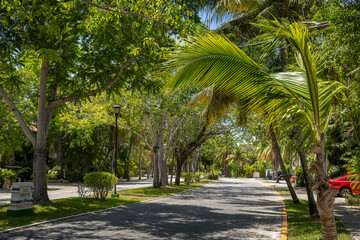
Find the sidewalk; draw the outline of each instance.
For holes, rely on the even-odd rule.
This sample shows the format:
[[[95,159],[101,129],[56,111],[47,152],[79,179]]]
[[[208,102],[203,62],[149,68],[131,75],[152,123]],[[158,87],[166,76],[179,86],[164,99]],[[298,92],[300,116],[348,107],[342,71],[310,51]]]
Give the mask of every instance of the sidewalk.
[[[48,193],[50,200],[66,198],[74,197],[78,197],[78,195],[77,184],[71,183],[49,183],[48,186]],[[117,184],[117,191],[147,187],[152,186],[152,179],[144,179],[140,180],[136,179],[132,179],[128,182],[124,179],[120,179]],[[7,204],[11,203],[10,202],[11,195],[10,190],[0,190],[0,205]]]
[[[340,197],[336,197],[335,202],[335,217],[340,220],[354,238],[356,240],[360,240],[360,206],[351,206],[346,203],[344,198]],[[280,183],[276,183],[275,181],[258,179],[268,186],[274,186],[280,189],[288,189],[285,181],[280,181]],[[308,200],[305,187],[293,187],[299,199],[304,200]],[[291,195],[287,195],[282,197],[285,199],[291,199]],[[316,200],[316,196],[314,194],[315,198]]]

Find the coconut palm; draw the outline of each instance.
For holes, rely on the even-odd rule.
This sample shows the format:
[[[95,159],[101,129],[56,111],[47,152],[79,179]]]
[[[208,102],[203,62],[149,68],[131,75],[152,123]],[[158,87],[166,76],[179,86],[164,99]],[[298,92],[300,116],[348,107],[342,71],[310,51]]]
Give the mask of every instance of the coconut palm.
[[[273,38],[285,38],[290,43],[297,53],[298,68],[297,72],[268,73],[263,69],[233,43],[227,39],[215,34],[209,34],[204,37],[196,38],[193,42],[188,42],[182,50],[168,54],[169,60],[164,66],[177,73],[168,81],[168,86],[174,89],[184,86],[193,85],[204,87],[212,87],[220,93],[235,99],[247,99],[249,108],[256,106],[264,112],[268,113],[267,118],[269,125],[275,120],[279,121],[295,116],[299,117],[289,125],[302,126],[303,145],[313,150],[317,157],[316,162],[312,165],[311,170],[317,170],[319,180],[314,186],[318,195],[317,204],[320,214],[322,231],[324,240],[337,238],[333,208],[334,204],[334,197],[331,193],[327,178],[326,165],[327,161],[324,146],[331,104],[332,99],[340,92],[343,87],[340,83],[332,81],[321,81],[318,77],[318,61],[310,49],[308,33],[307,28],[296,23],[292,25],[274,20],[257,26],[270,31]]]

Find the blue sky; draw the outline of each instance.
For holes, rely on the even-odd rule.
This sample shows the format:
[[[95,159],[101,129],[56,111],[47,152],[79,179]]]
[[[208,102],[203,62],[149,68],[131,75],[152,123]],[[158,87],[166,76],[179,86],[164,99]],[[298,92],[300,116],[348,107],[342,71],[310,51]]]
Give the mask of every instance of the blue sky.
[[[224,14],[224,16],[222,20],[223,21],[215,22],[211,22],[210,27],[209,25],[210,29],[210,30],[214,30],[222,23],[230,20],[232,18],[226,14]],[[201,21],[205,23],[206,19],[206,10],[201,10],[199,13],[200,18],[201,16]]]

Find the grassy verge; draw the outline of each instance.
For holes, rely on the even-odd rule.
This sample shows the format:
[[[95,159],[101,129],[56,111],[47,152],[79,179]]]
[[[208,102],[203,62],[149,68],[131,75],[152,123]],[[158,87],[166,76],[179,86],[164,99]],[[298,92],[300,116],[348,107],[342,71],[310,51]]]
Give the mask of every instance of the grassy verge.
[[[45,206],[37,204],[34,205],[34,210],[35,214],[27,214],[20,217],[15,217],[7,216],[6,213],[8,205],[0,205],[0,230],[2,230],[34,223],[73,215],[83,213],[114,207],[126,204],[129,204],[172,194],[195,188],[200,187],[211,181],[203,181],[200,183],[194,183],[190,185],[171,186],[159,189],[154,189],[150,187],[137,189],[127,190],[118,192],[120,196],[119,198],[110,198],[110,193],[107,200],[103,201],[98,200],[86,199],[82,202],[77,197],[63,199],[53,200],[51,206]]]
[[[308,201],[301,200],[301,204],[295,204],[290,200],[285,200],[286,205],[288,214],[288,227],[289,231],[288,238],[290,240],[317,240],[322,238],[321,231],[320,219],[318,218],[314,219],[309,217]],[[351,240],[353,239],[341,222],[337,220],[337,231],[339,240]]]

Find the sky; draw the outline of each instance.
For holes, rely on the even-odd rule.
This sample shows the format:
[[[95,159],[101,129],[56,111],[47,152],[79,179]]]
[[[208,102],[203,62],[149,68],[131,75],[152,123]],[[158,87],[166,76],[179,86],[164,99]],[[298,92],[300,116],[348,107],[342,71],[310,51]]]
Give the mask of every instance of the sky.
[[[225,14],[224,15],[224,16],[221,21],[215,22],[214,21],[210,23],[210,30],[214,30],[222,23],[229,21],[231,19],[229,15]],[[201,10],[199,13],[200,18],[201,16],[201,21],[205,23],[207,26],[208,24],[206,22],[206,14],[207,14],[206,10]]]

